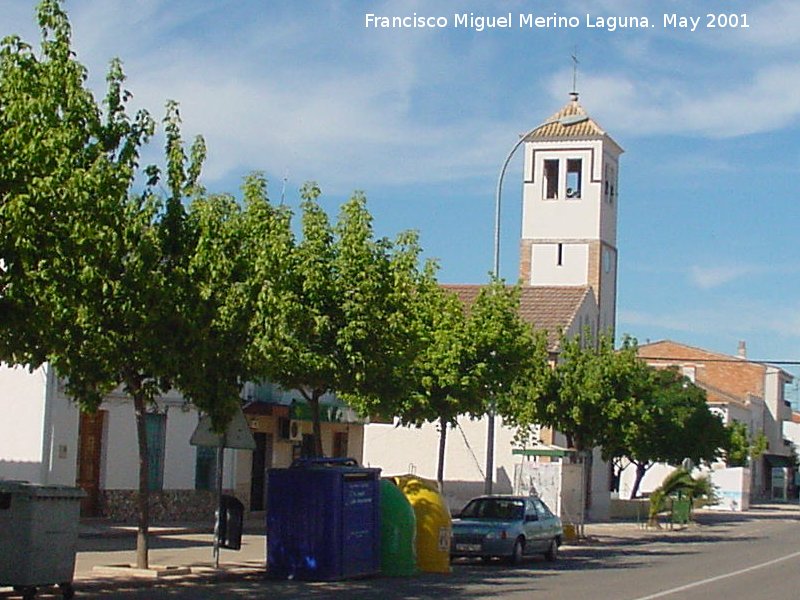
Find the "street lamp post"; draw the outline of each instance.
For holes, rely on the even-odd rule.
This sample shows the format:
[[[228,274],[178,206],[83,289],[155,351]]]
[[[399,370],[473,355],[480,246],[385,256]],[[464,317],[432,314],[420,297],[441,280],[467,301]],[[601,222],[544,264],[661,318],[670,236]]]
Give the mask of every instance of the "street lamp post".
[[[532,133],[541,126],[537,125],[521,136],[509,152],[503,164],[499,174],[497,183],[495,201],[494,246],[492,275],[495,280],[499,279],[500,255],[500,230],[502,185],[506,170],[515,152]],[[486,465],[485,482],[485,494],[491,494],[493,489],[494,455],[495,429],[495,399],[493,395],[488,416]]]

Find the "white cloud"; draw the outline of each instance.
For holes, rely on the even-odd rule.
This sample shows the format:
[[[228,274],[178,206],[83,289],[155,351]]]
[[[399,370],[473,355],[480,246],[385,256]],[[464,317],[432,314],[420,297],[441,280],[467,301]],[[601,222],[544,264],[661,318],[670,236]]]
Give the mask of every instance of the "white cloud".
[[[687,134],[723,138],[770,131],[793,124],[800,116],[800,64],[787,63],[771,65],[757,69],[752,77],[737,77],[726,82],[685,79],[664,75],[645,80],[629,71],[625,74],[585,75],[581,86],[584,98],[591,98],[591,113],[601,115],[602,125],[610,131],[632,135],[669,134]]]
[[[708,289],[715,288],[756,272],[760,269],[746,265],[704,267],[695,265],[689,268],[690,279],[694,285],[702,289]]]
[[[159,115],[167,97],[181,102],[187,132],[202,132],[210,143],[206,177],[215,181],[254,167],[320,179],[324,187],[348,188],[378,182],[393,184],[455,181],[480,177],[494,179],[501,160],[519,132],[558,108],[572,74],[568,68],[548,79],[553,102],[545,101],[535,75],[526,96],[523,82],[507,93],[490,91],[519,78],[507,79],[510,32],[481,35],[455,48],[449,32],[367,32],[357,24],[363,11],[341,3],[326,4],[321,10],[289,9],[278,2],[268,9],[258,3],[170,2],[163,0],[86,0],[68,3],[80,59],[89,65],[93,83],[100,89],[109,57],[122,57],[137,104]],[[611,60],[583,59],[578,84],[590,112],[614,135],[686,134],[721,138],[768,131],[792,124],[800,115],[800,67],[787,57],[770,63],[736,64],[692,62],[679,53],[666,52],[655,43],[666,34],[655,31],[647,37],[610,38],[606,46]],[[793,24],[800,13],[793,2],[779,0],[752,12],[751,44],[768,44],[755,24],[780,18]],[[465,8],[454,0],[435,6],[420,2],[374,2],[369,9],[388,14],[444,14]],[[588,10],[636,14],[640,2],[583,1],[568,12]],[[475,2],[474,11],[497,12],[490,3]],[[672,2],[670,11],[694,6],[687,2]],[[684,51],[688,43],[697,36],[675,41]],[[519,1],[512,6],[521,12],[528,5]],[[0,7],[17,3],[0,0]],[[726,52],[742,53],[733,45]],[[747,39],[734,34],[725,39]],[[565,59],[572,47],[564,46]]]
[[[793,52],[797,52],[798,32],[800,28],[800,4],[794,0],[778,0],[771,2],[766,2],[748,6],[747,11],[749,28],[742,31],[744,40],[750,45],[755,45],[770,49],[778,49],[785,48]],[[718,43],[736,45],[735,37],[720,35],[714,41]]]

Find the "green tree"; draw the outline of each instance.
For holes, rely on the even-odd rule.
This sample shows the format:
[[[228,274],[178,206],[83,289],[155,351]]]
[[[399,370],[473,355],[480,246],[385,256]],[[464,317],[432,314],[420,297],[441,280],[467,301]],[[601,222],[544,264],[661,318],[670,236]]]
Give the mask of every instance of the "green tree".
[[[390,409],[407,392],[409,367],[418,346],[410,303],[419,278],[418,264],[419,250],[415,235],[403,234],[394,242],[374,236],[371,217],[367,210],[365,197],[357,192],[342,208],[337,224],[333,226],[317,201],[320,191],[314,184],[307,184],[302,191],[302,238],[284,258],[284,276],[278,281],[266,282],[257,305],[255,350],[261,374],[288,389],[297,389],[308,403],[312,411],[316,455],[323,456],[320,417],[320,399],[327,392],[336,392],[363,414],[374,412],[392,414]]]
[[[70,23],[58,0],[44,0],[38,5],[37,16],[42,35],[40,54],[17,36],[6,37],[0,44],[0,360],[35,367],[46,360],[54,338],[62,335],[56,323],[62,300],[49,304],[45,288],[58,288],[64,302],[85,292],[83,277],[90,277],[94,264],[99,264],[103,238],[113,226],[121,199],[126,195],[136,173],[140,149],[152,133],[155,124],[144,110],[129,118],[125,108],[129,94],[122,89],[124,77],[119,61],[112,61],[107,78],[108,86],[102,110],[86,86],[87,70],[73,58]],[[105,228],[92,227],[98,220]]]
[[[95,411],[108,391],[120,386],[132,399],[136,423],[139,460],[138,519],[136,564],[140,568],[148,568],[149,528],[150,460],[146,429],[147,414],[157,408],[156,398],[173,387],[181,374],[189,343],[197,339],[186,316],[185,303],[190,292],[187,245],[190,236],[181,198],[194,192],[196,182],[194,178],[204,154],[201,139],[194,144],[191,162],[174,148],[180,143],[177,107],[170,104],[166,118],[168,173],[168,184],[174,194],[163,201],[152,193],[150,186],[142,194],[119,197],[113,215],[98,215],[86,224],[94,233],[95,247],[91,256],[78,258],[81,267],[72,272],[81,288],[71,295],[65,295],[60,285],[52,285],[46,289],[48,303],[57,307],[59,337],[55,340],[49,357],[56,371],[67,380],[66,390],[79,404],[82,410]],[[151,169],[151,184],[157,184],[157,172]],[[182,183],[175,182],[178,172],[184,178]],[[83,229],[75,223],[75,231]]]
[[[568,444],[580,452],[588,451],[600,444],[606,434],[608,422],[607,413],[608,404],[615,399],[622,388],[623,378],[619,377],[617,366],[618,362],[610,337],[602,335],[596,343],[586,343],[582,337],[569,338],[562,336],[558,361],[554,368],[554,378],[550,393],[541,395],[537,399],[537,411],[541,424],[558,430],[567,437]]]
[[[637,496],[642,479],[653,465],[660,462],[676,466],[688,459],[696,464],[713,462],[725,446],[728,438],[720,419],[708,409],[705,392],[686,378],[675,369],[654,369],[641,363],[641,376],[636,380],[635,393],[614,403],[611,408],[613,414],[608,435],[603,444],[604,455],[617,461],[623,460],[636,467],[636,475],[631,493],[632,498]]]
[[[440,287],[432,276],[425,284],[421,285],[415,298],[421,336],[424,342],[413,366],[415,386],[392,414],[399,417],[402,424],[420,427],[425,423],[438,421],[440,433],[437,476],[439,483],[443,482],[447,427],[454,425],[460,414],[480,415],[485,412],[484,395],[476,393],[468,369],[472,359],[467,332],[467,320],[464,306],[456,295]]]
[[[271,206],[267,196],[265,177],[257,173],[247,177],[243,185],[244,206],[229,195],[196,196],[187,215],[186,281],[180,306],[185,332],[183,343],[185,347],[174,384],[192,403],[211,417],[212,427],[219,433],[223,432],[240,402],[241,387],[247,379],[256,376],[252,351],[256,327],[254,322],[259,296],[265,291],[274,295],[279,278],[284,276],[283,262],[293,249],[289,210]]]
[[[589,488],[587,482],[591,481],[592,463],[592,450],[603,443],[609,436],[610,408],[630,395],[637,376],[637,365],[635,357],[635,344],[628,339],[620,352],[615,352],[611,336],[602,335],[595,341],[587,331],[584,335],[570,338],[561,337],[559,359],[555,366],[550,389],[534,398],[536,412],[539,416],[541,424],[557,430],[566,435],[568,444],[576,449],[582,462],[582,499],[581,525],[583,521],[583,512],[590,502]]]
[[[124,76],[119,61],[112,61],[103,109],[85,87],[86,71],[73,57],[68,18],[57,0],[43,0],[37,10],[43,38],[41,57],[17,37],[5,39],[0,50],[0,230],[2,321],[0,328],[0,357],[8,361],[36,366],[47,359],[66,382],[66,391],[84,411],[95,411],[106,394],[119,386],[132,397],[137,429],[139,461],[139,513],[136,566],[148,567],[149,461],[145,420],[158,395],[171,387],[179,374],[188,342],[194,340],[183,304],[191,294],[186,248],[190,238],[182,201],[197,192],[196,182],[206,149],[199,138],[186,157],[180,135],[180,122],[176,104],[168,104],[166,120],[168,197],[162,200],[153,191],[161,178],[157,168],[148,166],[146,190],[136,195],[128,195],[138,170],[139,152],[154,130],[154,123],[146,111],[129,118],[126,104],[131,94],[123,89]]]
[[[455,426],[460,415],[481,419],[492,407],[492,399],[498,400],[498,409],[506,410],[512,404],[506,400],[509,390],[517,386],[519,378],[532,372],[528,367],[534,352],[534,339],[530,326],[519,317],[519,289],[504,285],[503,281],[494,281],[482,288],[472,306],[464,306],[456,295],[439,287],[433,279],[429,279],[427,286],[420,286],[417,298],[421,307],[418,313],[424,343],[413,368],[415,387],[406,400],[400,404],[394,414],[400,417],[402,423],[419,426],[426,422],[438,422],[440,433],[437,478],[441,484],[444,479],[447,428]]]
[[[726,425],[727,441],[725,448],[725,454],[726,462],[729,467],[736,467],[747,466],[750,460],[760,457],[767,448],[767,440],[765,435],[761,432],[754,436],[750,435],[746,424],[735,421]]]

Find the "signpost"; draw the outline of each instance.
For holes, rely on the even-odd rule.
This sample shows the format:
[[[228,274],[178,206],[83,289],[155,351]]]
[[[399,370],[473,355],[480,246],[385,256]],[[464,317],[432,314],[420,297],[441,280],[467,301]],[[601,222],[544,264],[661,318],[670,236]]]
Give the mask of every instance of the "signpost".
[[[225,448],[252,450],[256,448],[255,440],[240,406],[229,423],[223,434],[217,434],[212,431],[210,416],[201,416],[200,420],[190,439],[190,444],[196,446],[217,447],[216,482],[217,508],[215,514],[215,522],[213,548],[214,564],[215,568],[219,568],[219,537],[222,512],[223,462]]]

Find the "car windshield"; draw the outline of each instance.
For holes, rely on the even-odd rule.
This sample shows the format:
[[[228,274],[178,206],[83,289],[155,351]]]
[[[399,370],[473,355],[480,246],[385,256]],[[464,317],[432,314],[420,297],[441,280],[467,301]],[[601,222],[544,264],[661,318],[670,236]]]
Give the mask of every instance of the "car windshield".
[[[522,519],[524,515],[524,504],[522,500],[493,498],[482,498],[471,501],[464,509],[461,513],[462,518],[492,519],[507,520],[515,520]]]

